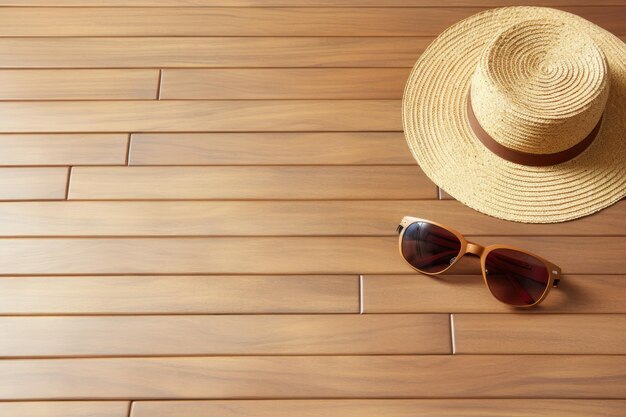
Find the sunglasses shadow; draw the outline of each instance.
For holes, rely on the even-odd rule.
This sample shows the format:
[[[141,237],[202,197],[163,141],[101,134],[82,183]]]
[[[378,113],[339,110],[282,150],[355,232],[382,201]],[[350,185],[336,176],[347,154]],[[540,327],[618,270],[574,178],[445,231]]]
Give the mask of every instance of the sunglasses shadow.
[[[567,276],[563,274],[558,288],[551,288],[550,292],[545,300],[537,306],[532,309],[534,310],[548,312],[552,310],[562,310],[562,307],[573,303],[578,306],[587,305],[593,302],[580,286],[573,280],[568,280]]]

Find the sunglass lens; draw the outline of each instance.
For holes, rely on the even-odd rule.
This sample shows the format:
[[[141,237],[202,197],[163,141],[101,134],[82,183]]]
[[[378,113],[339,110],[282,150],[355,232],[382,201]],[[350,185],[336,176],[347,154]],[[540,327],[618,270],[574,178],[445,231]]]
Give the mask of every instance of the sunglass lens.
[[[549,273],[544,263],[534,257],[519,251],[507,249],[496,249],[489,252],[485,260],[486,278],[489,289],[496,298],[505,303],[518,306],[531,305],[541,298],[547,288],[549,280]]]
[[[404,233],[401,246],[403,256],[412,266],[421,271],[428,273],[437,273],[443,271],[451,265],[459,254],[461,249],[461,242],[454,234],[441,227],[425,222],[415,222],[408,226]]]

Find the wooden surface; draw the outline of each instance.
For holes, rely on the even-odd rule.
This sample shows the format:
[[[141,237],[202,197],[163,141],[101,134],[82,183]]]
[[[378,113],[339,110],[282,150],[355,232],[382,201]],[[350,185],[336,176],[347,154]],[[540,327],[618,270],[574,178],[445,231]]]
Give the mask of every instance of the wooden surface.
[[[530,317],[523,315],[488,315],[454,314],[453,319],[455,330],[455,351],[459,353],[487,353],[508,354],[512,353],[545,354],[626,354],[626,316],[621,314],[573,315],[537,315]],[[493,329],[498,329],[497,334]]]
[[[402,132],[346,132],[282,133],[148,133],[132,135],[129,165],[136,165],[337,165],[413,165],[413,160],[407,146]]]
[[[94,398],[98,399],[169,398],[191,399],[322,398],[504,398],[511,397],[552,398],[586,398],[609,399],[620,398],[626,389],[626,363],[621,356],[581,355],[561,355],[556,358],[550,355],[436,355],[334,356],[219,356],[140,358],[20,359],[0,362],[0,372],[7,377],[0,381],[0,399],[77,399]]]
[[[227,314],[282,313],[358,313],[360,308],[359,299],[359,277],[347,275],[325,276],[306,275],[292,276],[287,275],[245,276],[166,276],[96,276],[50,277],[6,277],[0,280],[0,292],[6,295],[0,305],[0,314],[8,315],[131,314]]]
[[[512,3],[554,6],[583,16],[626,39],[626,3],[622,0],[543,0],[518,2],[489,0],[268,0],[0,0],[0,35],[0,416],[18,417],[328,417],[499,417],[623,417],[626,413],[626,201],[578,221],[546,225],[512,223],[482,215],[458,203],[432,183],[416,165],[404,141],[400,108],[404,83],[418,55],[447,26],[485,8]],[[565,275],[540,308],[521,312],[497,302],[484,286],[476,259],[465,259],[448,274],[435,278],[415,274],[397,254],[396,226],[403,215],[421,216],[452,226],[480,244],[502,243],[521,246],[560,265]]]
[[[0,341],[0,357],[119,356],[188,355],[319,355],[362,354],[451,354],[449,319],[448,314],[426,315],[276,315],[150,316],[82,317],[0,317],[0,333],[13,335]]]
[[[190,36],[320,36],[431,36],[439,33],[452,24],[484,10],[483,8],[467,7],[460,8],[440,7],[404,9],[400,8],[236,8],[225,8],[218,13],[209,8],[154,8],[146,9],[124,8],[88,8],[40,9],[6,8],[0,18],[0,36]],[[592,8],[582,7],[562,7],[566,11],[577,14],[620,35],[626,33],[621,17],[626,11],[625,7],[597,7]]]
[[[143,99],[156,99],[155,85],[158,83],[159,71],[154,69],[149,70],[127,69],[113,69],[101,70],[97,69],[81,70],[16,70],[6,69],[0,71],[0,99],[5,100],[84,100]],[[20,21],[28,21],[28,18]]]
[[[621,417],[626,406],[626,401],[618,400],[557,400],[535,399],[531,401],[511,399],[470,400],[458,399],[422,399],[418,400],[260,400],[237,401],[227,400],[203,401],[141,401],[133,404],[133,417],[204,417],[208,415],[218,415],[226,417],[250,416],[255,417],[299,416],[307,417],[333,416],[338,415],[352,417],[378,417],[382,415],[392,417],[447,417],[454,416],[477,417],[500,417],[504,415],[512,417],[562,417],[564,412],[567,416],[576,417],[601,416],[606,417]]]
[[[0,414],[8,416],[31,417],[114,417],[127,417],[129,409],[129,403],[121,401],[85,401],[81,402],[73,401],[58,401],[56,402],[0,402]]]

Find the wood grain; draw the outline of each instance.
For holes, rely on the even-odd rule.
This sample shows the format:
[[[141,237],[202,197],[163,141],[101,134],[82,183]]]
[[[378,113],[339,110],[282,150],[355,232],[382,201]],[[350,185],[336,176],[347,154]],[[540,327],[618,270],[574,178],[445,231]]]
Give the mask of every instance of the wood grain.
[[[537,315],[529,316],[512,314],[454,314],[454,325],[456,354],[513,354],[518,353],[533,354],[626,354],[626,315],[614,314],[589,315],[585,314],[569,315]]]
[[[125,165],[128,140],[128,134],[1,134],[0,139],[0,165],[97,165],[101,164],[118,165]]]
[[[157,92],[158,70],[136,69],[110,70],[22,70],[0,70],[0,100],[101,100],[124,99],[155,99]],[[0,17],[0,22],[8,16],[4,12],[10,9],[4,9]],[[15,23],[19,25],[30,20],[26,18]],[[29,9],[11,9],[16,10],[28,13]]]
[[[341,416],[348,417],[448,417],[452,416],[475,417],[535,417],[539,415],[543,417],[587,417],[591,416],[614,417],[622,417],[623,410],[626,405],[626,401],[618,400],[548,400],[542,399],[524,400],[510,399],[468,400],[448,399],[444,400],[430,399],[408,400],[247,400],[241,401],[231,400],[187,401],[140,401],[134,403],[132,417],[202,417],[213,415],[224,417],[237,417],[245,415],[251,417],[284,417],[297,415],[301,417]]]
[[[347,166],[335,167],[288,167],[284,166],[266,167],[226,167],[137,167],[127,168],[103,167],[93,168],[81,167],[73,169],[69,195],[70,199],[238,199],[378,199],[395,198],[420,199],[435,198],[436,188],[417,166],[388,166],[366,167]]]
[[[68,238],[48,239],[26,238],[6,238],[0,240],[0,263],[3,267],[3,275],[122,274],[204,274],[400,274],[414,272],[398,254],[397,239],[390,237],[236,237],[198,238]],[[558,265],[562,265],[565,276],[562,284],[567,285],[567,274],[620,274],[626,267],[626,259],[622,255],[626,249],[626,241],[620,237],[586,237],[587,245],[604,248],[603,252],[589,258],[587,246],[582,246],[578,237],[512,237],[506,241],[538,254],[543,254]],[[451,273],[481,274],[476,257],[461,261]]]
[[[485,286],[479,271],[476,275],[465,276],[461,275],[443,275],[437,278],[432,278],[418,274],[413,275],[377,276],[371,275],[365,276],[363,281],[364,301],[364,311],[370,313],[447,312],[487,313],[492,312],[512,313],[518,311],[497,301]],[[565,275],[559,287],[551,290],[546,300],[536,308],[524,311],[525,313],[626,313],[626,306],[623,301],[626,296],[626,277],[622,275]],[[496,334],[506,330],[501,328]],[[597,271],[602,274],[603,269]]]
[[[394,239],[382,238],[266,238],[141,238],[93,239],[89,238],[29,239],[0,239],[0,260],[3,275],[124,274],[178,274],[183,273],[240,274],[346,274],[402,272],[406,273],[412,270],[398,257]]]
[[[216,68],[233,67],[249,68],[256,67],[412,67],[418,56],[434,38],[426,37],[222,37],[196,37],[184,38],[178,37],[154,38],[136,37],[84,38],[0,38],[0,50],[6,54],[0,64],[0,68],[150,68],[158,67],[175,68],[210,67]]]
[[[129,404],[121,401],[66,401],[40,402],[0,402],[0,415],[15,417],[127,417]]]
[[[148,356],[161,355],[317,355],[342,354],[451,354],[449,315],[331,315],[285,315],[143,316],[91,317],[0,317],[0,333],[12,336],[0,340],[0,358],[24,357]]]
[[[485,9],[468,7],[458,8],[445,7],[423,8],[241,8],[234,7],[220,8],[87,8],[6,8],[0,16],[0,36],[321,36],[435,36],[453,24]],[[626,8],[608,7],[570,7],[564,9],[599,24],[618,35],[626,33],[621,17],[626,13]]]
[[[159,131],[164,132],[187,131],[337,131],[401,131],[400,102],[395,100],[357,100],[247,101],[154,101],[25,102],[0,102],[0,131],[9,133],[64,132],[90,132]]]
[[[0,315],[111,314],[232,314],[287,313],[359,313],[358,276],[318,276],[310,275],[288,276],[144,276],[74,277],[0,277]]]
[[[283,69],[167,69],[163,71],[162,82],[161,99],[401,99],[403,91],[409,72],[409,68],[313,68]]]
[[[391,8],[332,8],[292,9],[270,8],[125,8],[88,8],[6,8],[0,16],[0,36],[202,36],[421,36],[436,35],[448,26],[482,10],[474,8],[395,9]],[[94,26],[93,21],[101,22]]]
[[[330,133],[208,133],[132,134],[129,165],[317,165],[332,165],[407,164],[414,165],[415,161],[407,148],[403,133],[399,132],[374,133],[370,132],[334,132]]]
[[[407,356],[215,357],[175,358],[41,359],[0,361],[0,373],[7,376],[0,380],[0,399],[76,399],[85,398],[104,399],[157,398],[184,399],[347,398],[503,398],[516,397],[578,399],[590,398],[609,399],[621,397],[626,389],[626,362],[623,357],[613,356],[467,355]]]
[[[447,26],[482,9],[513,4],[494,0],[301,0],[0,0],[0,167],[0,288],[0,416],[35,417],[361,416],[622,417],[626,408],[625,316],[626,205],[623,201],[594,215],[566,223],[543,225],[506,222],[480,214],[453,200],[439,200],[436,186],[420,171],[403,141],[400,98],[408,73],[425,48]],[[449,273],[434,279],[415,273],[398,255],[395,228],[403,215],[415,215],[450,225],[478,244],[513,244],[543,256],[564,268],[561,284],[539,308],[521,312],[498,303],[483,285],[476,257],[464,259]],[[554,6],[577,13],[626,39],[624,0],[523,0],[515,3]]]
[[[435,220],[472,235],[595,236],[626,236],[626,225],[620,220],[626,216],[626,202],[620,202],[596,214],[575,221],[556,224],[525,224],[505,221],[481,214],[454,201],[410,200],[362,201],[81,201],[59,202],[6,202],[0,205],[0,218],[8,220],[0,223],[0,236],[8,237],[21,236],[204,236],[397,236],[395,229],[403,215],[412,214]]]
[[[0,168],[0,200],[57,200],[65,198],[68,172],[68,168]]]

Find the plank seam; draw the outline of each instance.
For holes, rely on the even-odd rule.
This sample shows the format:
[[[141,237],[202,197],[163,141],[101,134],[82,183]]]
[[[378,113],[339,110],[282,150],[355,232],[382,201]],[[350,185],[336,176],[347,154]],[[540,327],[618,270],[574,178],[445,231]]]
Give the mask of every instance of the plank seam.
[[[137,359],[214,359],[226,358],[241,359],[257,358],[261,359],[266,358],[325,358],[329,357],[338,358],[343,358],[347,357],[356,358],[381,357],[390,358],[412,356],[447,357],[452,356],[448,353],[417,353],[408,351],[404,353],[377,353],[373,354],[369,353],[323,354],[318,353],[304,354],[299,353],[293,354],[278,354],[274,353],[268,354],[207,354],[145,355],[146,354],[133,355],[125,355],[113,356],[109,355],[101,356],[78,356],[74,355],[66,356],[4,356],[0,360],[4,361],[46,361],[69,360],[76,361],[80,360]],[[517,356],[532,357],[536,359],[552,357],[557,358],[565,355],[554,353],[543,354],[543,353],[524,354],[514,353],[504,353],[496,354],[488,353],[486,354],[462,354],[453,356],[465,357],[477,359],[487,357],[504,357]],[[595,354],[574,354],[580,357],[601,357],[624,358],[624,354]],[[573,354],[566,354],[567,357]]]
[[[125,161],[124,165],[129,166],[130,156],[131,138],[132,134],[128,132],[128,136],[126,146],[126,150]]]
[[[101,273],[103,272],[63,273],[57,273],[0,273],[0,277],[18,278],[21,277],[91,277],[95,276],[100,277],[133,276],[243,276],[293,276],[295,273],[283,272],[181,272],[119,272]],[[303,276],[335,275],[348,276],[354,275],[353,273],[340,271],[336,272],[300,272],[294,275]],[[602,276],[626,276],[622,273],[589,273],[573,272],[567,275]],[[406,274],[395,272],[377,272],[375,273],[367,273],[366,275],[370,275],[378,276],[382,275],[391,276],[411,276],[411,274]],[[469,273],[456,273],[455,275],[463,276],[477,276],[475,272]],[[407,312],[381,312],[381,314],[407,314]],[[441,313],[436,310],[431,313]],[[612,314],[610,313],[596,313],[599,314]],[[579,313],[570,313],[574,315]],[[494,314],[492,313],[483,313],[486,314]]]
[[[134,35],[41,35],[21,35],[5,36],[1,39],[101,39],[142,39],[146,38],[153,39],[184,39],[207,38],[222,38],[226,39],[233,38],[237,39],[246,38],[262,38],[266,39],[277,38],[317,38],[321,39],[362,38],[366,39],[370,38],[385,39],[405,39],[418,38],[433,39],[437,37],[435,32],[428,34],[396,34],[388,35],[384,34],[370,35],[347,34],[335,35],[322,35],[318,34],[312,35],[308,34],[304,35],[291,34],[287,35],[272,35],[268,34],[254,35],[219,35],[215,34],[207,35],[198,35],[194,34],[184,35],[173,35],[169,34],[163,35],[156,34]],[[610,32],[619,37],[626,36],[626,32]],[[49,68],[47,67],[31,67],[34,68]],[[194,68],[192,67],[181,67],[176,68]],[[48,67],[51,68],[59,68],[57,67]],[[405,67],[410,69],[410,66]]]
[[[47,361],[70,360],[74,362],[102,360],[138,359],[142,362],[151,359],[217,359],[224,358],[243,359],[258,358],[262,359],[271,358],[283,358],[287,359],[300,358],[353,358],[357,359],[368,358],[419,358],[430,358],[449,357],[449,353],[424,353],[406,352],[404,353],[285,353],[271,353],[261,354],[257,353],[243,354],[239,353],[217,354],[208,354],[204,353],[194,354],[167,354],[95,355],[83,355],[61,356],[57,355],[45,356],[2,356],[2,362]],[[486,353],[482,354],[460,354],[459,357],[472,357],[476,359],[487,357],[561,357],[586,359],[593,358],[602,358],[613,359],[626,357],[623,353],[610,354],[602,353],[592,353],[588,354],[574,353]]]
[[[364,279],[363,274],[359,275],[359,314],[364,314]]]
[[[439,201],[435,199],[426,197],[422,198],[373,198],[369,197],[365,198],[344,198],[340,197],[332,198],[184,198],[176,197],[174,198],[72,198],[72,201],[79,202],[108,202],[125,201],[148,202],[187,201],[191,202],[196,201],[205,201],[238,202],[252,202],[256,201],[263,202],[270,201],[283,202],[288,201],[321,202],[344,201],[354,202],[367,201]],[[21,202],[24,201],[47,201],[55,199],[8,199],[3,201]],[[536,236],[534,235],[520,235],[523,236]],[[493,236],[493,234],[489,234],[484,236]],[[519,235],[510,235],[514,237]]]
[[[2,234],[0,231],[0,240],[15,239],[43,240],[64,239],[165,239],[189,238],[191,239],[234,238],[353,238],[385,238],[394,237],[394,234],[381,233],[379,234],[352,234],[348,233],[340,234],[324,234],[320,233],[312,234],[235,234],[126,234],[39,234],[35,233],[13,234]],[[536,237],[550,237],[611,238],[626,237],[624,234],[600,234],[574,235],[570,234],[558,235],[506,235],[491,234],[487,235],[467,235],[473,237],[504,238],[511,237],[533,238]],[[62,200],[1,200],[2,203],[23,203],[46,202],[57,203]],[[589,275],[623,275],[619,273],[594,273]],[[453,275],[466,275],[470,273],[458,272]],[[393,273],[390,275],[408,275],[410,274]],[[67,202],[75,202],[80,200],[68,200]],[[167,200],[175,202],[179,200]]]
[[[438,396],[377,396],[375,395],[363,397],[357,396],[346,397],[312,396],[307,397],[297,396],[279,396],[261,397],[255,396],[217,397],[205,396],[180,397],[175,396],[153,397],[145,396],[129,397],[110,396],[100,397],[96,396],[82,397],[61,396],[59,397],[30,397],[14,399],[4,399],[0,400],[1,403],[35,402],[71,402],[90,401],[111,402],[115,401],[150,402],[158,401],[162,402],[173,401],[269,401],[273,400],[282,401],[343,400],[453,400],[564,400],[591,401],[608,401],[623,402],[626,398],[617,396],[609,397],[604,397],[594,396],[590,397],[570,396],[552,396],[548,397],[526,396],[517,396],[513,397],[505,396],[486,397],[476,396],[454,396],[450,397]]]
[[[269,167],[278,168],[283,167],[287,168],[300,167],[353,167],[357,168],[362,167],[415,167],[415,163],[322,163],[257,163],[235,164],[230,163],[226,164],[222,163],[190,164],[182,163],[172,164],[174,163],[153,164],[135,163],[132,167],[139,168],[173,168],[196,168],[200,167],[215,168],[227,167],[244,168],[258,167],[261,168]],[[75,166],[80,166],[92,168],[107,168],[118,167],[118,165],[102,164],[86,164],[80,165],[76,164]],[[44,167],[53,167],[63,165],[41,165],[1,165],[1,167],[21,167],[25,166]],[[211,134],[209,131],[207,134]]]
[[[159,72],[157,81],[157,85],[156,100],[160,100],[161,98],[162,83],[162,79],[163,69],[159,69]]]
[[[48,67],[43,66],[39,67],[26,67],[15,66],[11,67],[2,67],[2,69],[19,70],[23,69],[36,71],[77,70],[119,70],[123,69],[130,70],[138,69],[169,70],[198,70],[231,69],[245,70],[270,69],[284,70],[293,69],[318,69],[331,70],[336,68],[343,69],[380,69],[384,70],[391,69],[409,69],[413,67],[409,66],[349,66],[327,67],[311,66],[289,67],[273,66],[253,67],[231,66],[215,67],[217,66],[152,66],[117,66],[113,67],[105,66],[96,66],[84,67],[76,66],[54,67],[56,66]],[[7,37],[0,36],[0,40]],[[147,99],[136,99],[139,100],[149,100]]]
[[[56,312],[20,313],[6,312],[0,313],[0,318],[44,318],[57,317],[61,318],[68,317],[152,317],[189,316],[280,316],[303,315],[311,316],[338,315],[354,315],[353,311],[326,310],[322,311],[267,311],[251,312],[241,311],[229,312],[208,310],[204,312],[199,311],[187,312],[176,311],[146,312],[129,310],[116,312],[87,312],[83,311],[67,312]],[[587,316],[591,315],[598,316],[615,316],[626,315],[626,310],[607,312],[595,312],[575,311],[565,312],[561,311],[534,313],[524,313],[534,316]],[[393,312],[377,311],[366,314],[371,315],[400,316],[430,314],[441,315],[441,311],[419,311]],[[497,312],[459,311],[453,314],[460,314],[481,316],[496,315],[510,315],[516,313]],[[86,278],[93,277],[87,275],[77,276],[34,276],[37,278]],[[33,276],[4,276],[1,278],[32,278]],[[620,355],[624,356],[626,354],[611,354],[601,354],[608,356]],[[591,354],[577,354],[580,355],[601,355],[593,353]],[[500,354],[486,353],[491,356]],[[185,277],[185,275],[177,275],[173,276]],[[537,355],[530,353],[524,353],[528,355]]]
[[[267,9],[275,8],[286,9],[336,9],[340,8],[349,9],[444,9],[490,8],[489,3],[482,3],[478,2],[465,5],[457,5],[445,6],[430,4],[432,5],[409,5],[405,6],[393,5],[378,6],[366,5],[298,5],[297,3],[287,6],[265,5],[256,5],[252,6],[242,5],[195,5],[191,4],[173,5],[160,5],[152,4],[144,5],[140,4],[122,5],[91,5],[87,4],[78,6],[71,4],[56,4],[50,5],[46,3],[34,1],[28,4],[9,2],[0,2],[0,7],[5,7],[27,9],[39,8],[46,9],[65,9],[69,8],[92,9],[171,9],[179,8],[194,9]],[[623,7],[622,5],[610,3],[586,4],[578,4],[574,2],[561,4],[556,2],[548,2],[542,5],[546,7],[554,6],[565,7],[588,8],[608,7],[615,8]]]
[[[68,168],[66,185],[65,188],[65,195],[64,200],[69,200],[69,194],[71,181],[72,171],[73,166],[69,166]]]
[[[266,130],[247,130],[243,131],[221,130],[178,130],[166,131],[165,130],[134,130],[132,134],[184,134],[188,133],[192,134],[211,133],[219,134],[238,133],[244,133],[248,134],[259,133],[269,133],[273,134],[280,133],[288,133],[292,134],[301,133],[394,133],[403,133],[403,130],[337,130],[310,130],[305,129],[295,130],[274,130],[270,131]],[[18,134],[22,135],[33,134],[56,134],[60,135],[65,134],[104,134],[127,133],[127,131],[115,130],[106,131],[100,130],[93,130],[85,131],[78,130],[74,131],[63,132],[53,131],[20,131],[16,132],[8,131],[1,131],[2,134]],[[93,102],[93,100],[71,100],[77,103]],[[150,102],[156,100],[132,100],[135,101],[146,101]],[[188,100],[167,100],[170,101],[190,101]],[[110,100],[122,102],[129,100]],[[256,100],[259,101],[277,101],[275,100]],[[200,101],[217,101],[215,100],[197,100]],[[344,100],[347,101],[360,101],[358,100]],[[400,101],[395,99],[389,101]],[[221,100],[225,102],[230,100]],[[306,102],[311,100],[302,100]],[[363,102],[368,100],[359,100]],[[33,103],[31,100],[27,103]],[[0,70],[6,69],[1,67]]]
[[[386,35],[360,35],[356,34],[338,35],[295,35],[291,34],[287,35],[221,35],[214,34],[208,35],[171,35],[167,34],[163,35],[154,34],[142,35],[78,35],[24,35],[2,36],[0,38],[5,39],[140,39],[144,38],[155,39],[186,39],[209,38],[233,38],[237,39],[246,38],[264,38],[268,39],[277,38],[319,38],[323,39],[330,38],[359,38],[369,39],[373,38],[382,39],[390,39],[397,38],[401,39],[410,38],[422,38],[433,39],[437,36],[434,34],[410,34],[402,35],[398,34]],[[624,33],[619,33],[615,36],[624,36]],[[176,68],[193,68],[184,66]],[[44,69],[49,67],[40,67]]]
[[[456,354],[456,348],[455,335],[454,320],[454,316],[455,315],[451,314],[449,315],[450,319],[450,325],[451,339],[451,343],[452,355]]]

